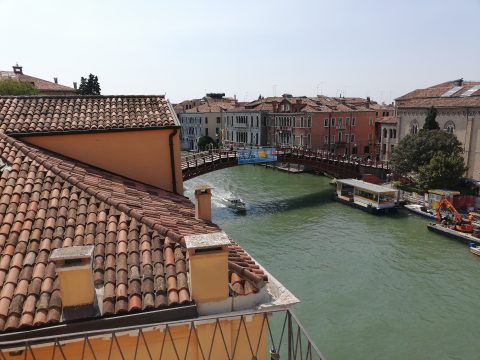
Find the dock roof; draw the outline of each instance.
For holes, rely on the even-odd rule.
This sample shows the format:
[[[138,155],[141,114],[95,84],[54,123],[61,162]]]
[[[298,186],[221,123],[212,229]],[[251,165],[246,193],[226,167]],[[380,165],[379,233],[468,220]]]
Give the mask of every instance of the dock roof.
[[[355,179],[339,179],[335,182],[351,186],[373,192],[378,193],[385,193],[396,192],[397,190],[387,187],[370,183],[363,181]]]

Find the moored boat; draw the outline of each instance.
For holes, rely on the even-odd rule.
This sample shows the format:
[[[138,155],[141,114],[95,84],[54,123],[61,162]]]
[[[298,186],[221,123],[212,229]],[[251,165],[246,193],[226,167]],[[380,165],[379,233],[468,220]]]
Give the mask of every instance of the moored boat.
[[[422,205],[416,204],[407,204],[403,206],[409,211],[417,215],[430,219],[435,219],[436,217],[434,210],[431,210]]]
[[[336,179],[336,186],[335,199],[338,201],[363,210],[373,213],[388,213],[396,210],[398,199],[398,191],[388,187],[378,185],[355,179]]]
[[[470,245],[470,251],[474,254],[478,256],[480,256],[480,246],[478,245]]]

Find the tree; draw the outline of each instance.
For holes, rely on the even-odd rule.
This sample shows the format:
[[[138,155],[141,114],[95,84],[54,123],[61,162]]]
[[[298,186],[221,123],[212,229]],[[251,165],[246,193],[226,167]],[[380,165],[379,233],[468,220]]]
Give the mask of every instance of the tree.
[[[38,94],[38,89],[32,84],[28,82],[24,82],[9,78],[0,80],[0,96],[9,96],[34,95]]]
[[[419,171],[418,187],[424,190],[431,188],[457,188],[459,184],[460,179],[468,168],[464,164],[464,160],[462,156],[458,154],[449,154],[441,152],[436,153],[428,164],[420,166]]]
[[[199,138],[198,143],[198,148],[202,150],[204,150],[210,147],[216,147],[215,142],[210,136],[203,136]]]
[[[101,90],[100,85],[98,79],[98,77],[92,74],[91,73],[87,79],[81,76],[81,80],[78,92],[81,95],[99,95],[101,94]]]
[[[454,135],[441,130],[423,130],[418,133],[413,135],[408,135],[400,141],[399,145],[395,149],[392,155],[391,163],[394,174],[404,176],[413,172],[418,173],[420,167],[429,164],[432,159],[438,152],[448,154],[461,156],[463,152],[462,145],[458,139]]]
[[[423,128],[425,130],[436,130],[440,129],[439,125],[436,120],[437,112],[436,108],[433,105],[428,111]]]

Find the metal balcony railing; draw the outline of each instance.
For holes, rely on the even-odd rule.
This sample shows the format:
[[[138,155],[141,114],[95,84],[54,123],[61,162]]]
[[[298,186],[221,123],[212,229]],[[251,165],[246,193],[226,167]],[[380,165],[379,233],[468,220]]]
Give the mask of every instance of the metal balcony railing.
[[[194,319],[147,325],[126,327],[106,330],[99,330],[73,334],[65,334],[32,339],[0,342],[0,359],[42,359],[48,354],[48,358],[57,359],[150,359],[181,360],[194,359],[209,360],[213,359],[284,360],[302,360],[325,359],[298,319],[291,310],[280,310],[282,311],[235,314],[220,316],[205,316]],[[261,329],[252,330],[247,324],[252,315],[261,316]],[[199,335],[199,327],[208,323],[213,328],[207,340],[204,333]],[[182,336],[178,336],[177,327],[182,325],[189,327]],[[76,343],[76,350],[73,354],[71,346]],[[237,327],[227,320],[236,320]],[[154,334],[156,338],[152,338],[152,329],[156,330]],[[121,340],[124,336],[128,336],[128,341]],[[103,345],[99,345],[100,340]]]

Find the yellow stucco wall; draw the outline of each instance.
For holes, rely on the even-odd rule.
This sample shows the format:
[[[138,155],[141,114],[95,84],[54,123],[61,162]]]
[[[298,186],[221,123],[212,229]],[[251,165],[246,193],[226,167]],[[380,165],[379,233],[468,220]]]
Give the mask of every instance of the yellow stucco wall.
[[[50,150],[63,155],[132,179],[146,183],[169,191],[173,191],[170,160],[169,139],[172,129],[150,130],[117,132],[39,136],[30,136],[21,138],[22,141]],[[177,192],[183,195],[183,184],[181,168],[180,141],[179,129],[174,137],[174,152]]]
[[[235,348],[234,359],[243,360],[252,360],[252,349],[258,360],[267,360],[267,328],[265,323],[262,329],[263,314],[258,314],[246,319],[244,325],[238,320],[221,320],[221,332],[214,322],[198,325],[196,327],[198,339],[188,325],[174,326],[166,330],[166,328],[143,332],[143,337],[136,331],[128,333],[118,334],[112,343],[111,336],[90,338],[88,344],[82,339],[62,342],[61,350],[68,360],[87,359],[151,359],[164,359],[169,360],[178,358],[184,359],[188,344],[188,353],[187,360],[198,360],[203,359],[201,351],[206,359],[211,351],[211,360],[223,360],[228,358],[222,338],[222,334],[231,359]],[[33,346],[31,351],[11,353],[7,349],[4,354],[6,360],[33,359],[64,359],[58,347],[55,351],[53,345],[43,346]],[[250,345],[247,337],[245,327],[247,328]],[[171,337],[174,341],[175,348],[172,344]],[[215,332],[215,340],[211,343]]]

